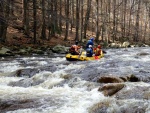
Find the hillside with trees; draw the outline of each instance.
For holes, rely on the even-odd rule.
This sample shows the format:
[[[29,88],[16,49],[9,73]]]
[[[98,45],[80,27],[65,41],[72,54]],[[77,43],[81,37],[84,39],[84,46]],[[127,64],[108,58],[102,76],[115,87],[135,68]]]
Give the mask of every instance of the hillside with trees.
[[[95,37],[95,42],[104,42],[108,43],[117,41],[121,42],[128,41],[132,43],[143,43],[150,44],[150,0],[0,0],[0,44],[14,44],[22,42],[21,44],[40,44],[38,43],[44,44],[45,42],[53,44],[57,42],[57,43],[61,43],[65,44],[69,40],[77,40],[81,42],[85,41],[90,37]]]

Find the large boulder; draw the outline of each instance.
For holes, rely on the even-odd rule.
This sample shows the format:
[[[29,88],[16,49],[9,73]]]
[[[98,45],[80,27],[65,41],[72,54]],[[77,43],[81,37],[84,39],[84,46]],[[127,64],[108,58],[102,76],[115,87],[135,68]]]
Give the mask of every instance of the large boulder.
[[[104,77],[100,77],[97,81],[97,82],[102,83],[120,83],[125,81],[121,79],[121,78],[113,76],[102,76]]]
[[[0,50],[0,56],[12,56],[13,54],[8,48],[2,47]]]
[[[128,41],[124,41],[126,42],[123,42],[122,47],[126,48],[130,46],[130,43]]]
[[[118,42],[114,43],[110,43],[109,47],[114,48],[120,48],[121,47],[121,43],[116,43]]]
[[[53,47],[52,50],[54,53],[66,54],[68,52],[68,48],[64,46],[60,45],[57,45]]]
[[[123,88],[125,85],[121,83],[112,83],[110,84],[106,84],[98,89],[98,91],[102,91],[105,96],[112,96],[113,95]]]

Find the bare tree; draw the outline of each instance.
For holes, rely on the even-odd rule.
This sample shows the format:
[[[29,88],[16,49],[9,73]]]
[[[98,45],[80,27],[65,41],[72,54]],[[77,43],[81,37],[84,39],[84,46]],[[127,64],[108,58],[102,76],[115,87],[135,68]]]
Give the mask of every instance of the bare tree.
[[[76,0],[76,33],[75,40],[78,40],[79,38],[79,0]]]
[[[80,13],[81,11],[80,16],[80,39],[82,42],[83,32],[83,23],[84,19],[83,14],[84,13],[83,10],[84,4],[84,0],[80,0],[80,5],[81,3],[80,8]]]
[[[1,0],[0,3],[0,13],[1,11],[0,18],[0,42],[5,42],[6,40],[6,36],[9,19],[10,9],[10,0],[5,0],[7,1]]]
[[[64,40],[67,40],[69,29],[69,0],[66,0],[66,11],[65,9],[66,17],[66,25],[65,36]]]
[[[86,39],[87,29],[90,16],[91,10],[91,4],[92,0],[87,0],[87,10],[85,18],[84,27],[84,39]]]
[[[33,15],[34,27],[33,26],[34,32],[34,44],[36,44],[36,32],[37,22],[35,21],[37,21],[36,17],[37,13],[36,8],[36,2],[38,1],[34,0],[32,1],[33,3]]]
[[[30,32],[29,31],[29,9],[28,11],[29,8],[28,3],[29,5],[28,0],[23,0],[23,23],[24,31],[25,35],[29,36]]]
[[[141,0],[138,0],[138,8],[136,18],[135,30],[134,39],[135,42],[138,42],[139,38],[139,26],[140,12],[141,4]]]
[[[100,34],[99,25],[99,0],[96,0],[96,5],[97,3],[96,10],[96,39],[95,39],[97,42]]]
[[[115,41],[116,35],[116,0],[114,0],[113,5],[113,35],[112,33],[113,37],[113,43]]]
[[[45,16],[45,0],[42,0],[42,28],[41,37],[42,39],[46,39],[46,29]]]

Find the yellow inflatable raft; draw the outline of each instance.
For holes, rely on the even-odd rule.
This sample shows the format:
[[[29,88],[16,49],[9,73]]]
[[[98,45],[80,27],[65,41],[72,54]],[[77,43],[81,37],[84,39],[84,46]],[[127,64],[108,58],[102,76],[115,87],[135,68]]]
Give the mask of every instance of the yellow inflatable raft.
[[[97,60],[103,57],[104,55],[102,51],[100,56],[96,56],[88,57],[87,58],[86,53],[84,50],[84,53],[83,51],[81,55],[73,55],[69,53],[66,55],[66,59],[69,61],[84,61],[93,60]]]

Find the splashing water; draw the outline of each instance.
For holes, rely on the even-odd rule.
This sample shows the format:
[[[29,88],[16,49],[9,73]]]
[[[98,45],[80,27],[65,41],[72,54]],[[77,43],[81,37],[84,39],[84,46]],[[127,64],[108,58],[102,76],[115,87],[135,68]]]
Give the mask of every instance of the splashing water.
[[[9,61],[2,59],[0,66],[0,94],[1,106],[5,106],[1,108],[1,112],[14,113],[87,113],[90,111],[98,109],[100,110],[104,110],[104,113],[115,113],[128,112],[132,111],[136,113],[131,107],[136,108],[137,111],[143,110],[147,113],[150,113],[150,97],[148,96],[150,93],[150,86],[149,82],[139,82],[135,83],[127,82],[125,83],[126,87],[121,91],[118,94],[122,95],[130,91],[140,87],[148,89],[144,93],[145,98],[141,99],[136,99],[137,94],[132,98],[126,97],[126,99],[116,99],[119,98],[124,98],[122,97],[114,97],[116,96],[108,97],[104,96],[102,92],[97,91],[101,84],[92,81],[86,81],[87,77],[95,79],[97,75],[111,75],[124,76],[134,74],[138,76],[142,76],[141,80],[144,80],[150,77],[149,72],[150,58],[150,54],[144,55],[139,55],[142,53],[150,53],[150,48],[131,48],[127,50],[121,49],[108,49],[106,54],[104,58],[95,61],[75,62],[69,62],[64,58],[58,57],[54,58],[44,57],[33,57],[13,58]],[[20,69],[31,69],[40,70],[33,75],[33,76],[29,78],[25,76],[20,77],[14,76],[16,71]],[[105,109],[96,108],[95,106],[103,105]],[[22,85],[22,83],[31,84],[24,87]],[[51,71],[51,68],[55,67],[55,70]],[[18,85],[12,85],[9,83],[14,83]],[[9,74],[13,76],[5,76]],[[47,70],[43,70],[44,67]]]

